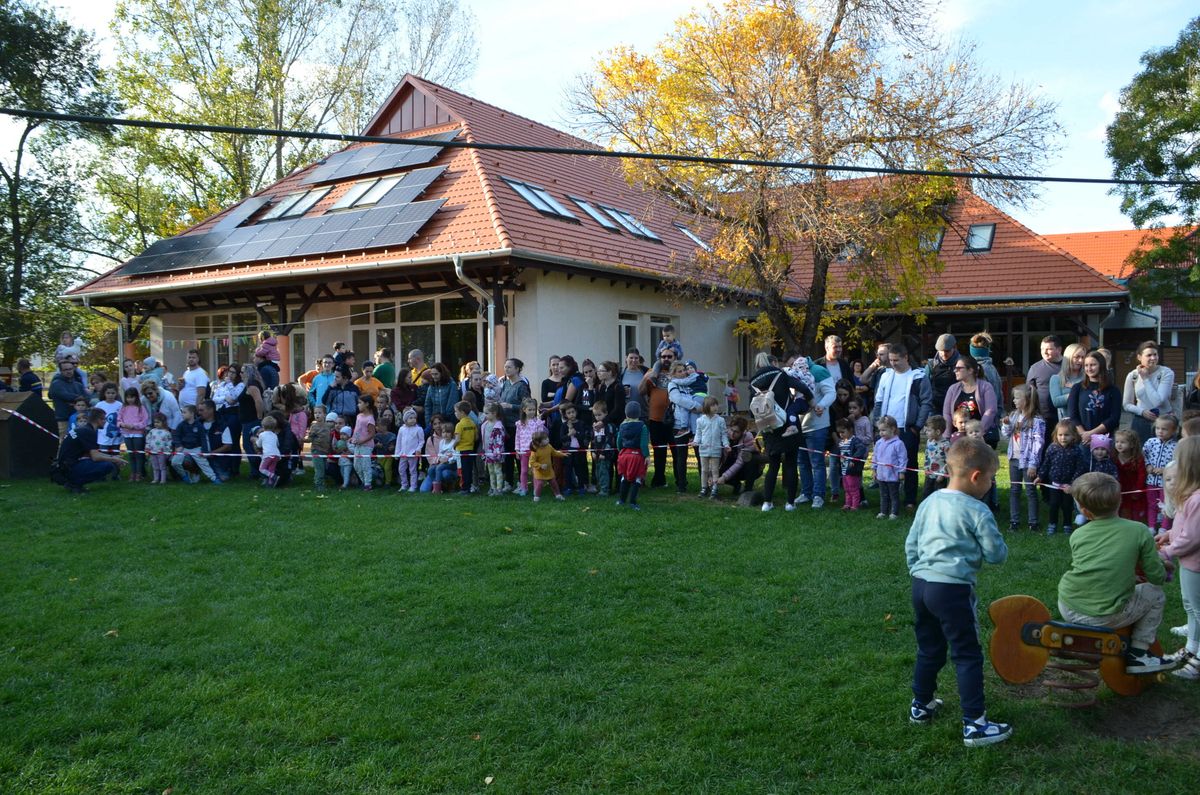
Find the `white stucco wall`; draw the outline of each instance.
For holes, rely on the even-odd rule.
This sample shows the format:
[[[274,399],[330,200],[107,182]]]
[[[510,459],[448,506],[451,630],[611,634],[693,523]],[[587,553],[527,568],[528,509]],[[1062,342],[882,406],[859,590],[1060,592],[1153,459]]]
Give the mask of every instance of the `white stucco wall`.
[[[577,276],[569,280],[564,273],[527,272],[523,278],[526,289],[513,295],[509,339],[509,354],[525,361],[525,373],[535,384],[547,376],[547,360],[552,355],[572,354],[579,362],[588,357],[597,363],[607,358],[623,364],[624,351],[619,349],[618,319],[621,311],[639,315],[639,345],[644,358],[651,359],[658,339],[651,339],[650,315],[672,316],[686,358],[694,359],[702,370],[715,374],[733,374],[737,365],[738,340],[732,332],[737,319],[749,313],[744,307],[730,306],[711,308],[692,303],[676,303],[665,293],[619,283],[611,286],[609,279]]]

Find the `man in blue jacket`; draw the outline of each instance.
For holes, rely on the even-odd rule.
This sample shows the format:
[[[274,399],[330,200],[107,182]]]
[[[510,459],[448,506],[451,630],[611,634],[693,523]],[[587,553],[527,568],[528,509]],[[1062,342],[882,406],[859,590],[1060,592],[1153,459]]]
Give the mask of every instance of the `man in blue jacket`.
[[[60,443],[66,438],[67,432],[68,420],[74,411],[74,402],[81,397],[90,398],[91,396],[84,381],[77,368],[77,361],[73,358],[68,358],[59,363],[59,372],[52,378],[48,392],[52,400],[59,433]]]

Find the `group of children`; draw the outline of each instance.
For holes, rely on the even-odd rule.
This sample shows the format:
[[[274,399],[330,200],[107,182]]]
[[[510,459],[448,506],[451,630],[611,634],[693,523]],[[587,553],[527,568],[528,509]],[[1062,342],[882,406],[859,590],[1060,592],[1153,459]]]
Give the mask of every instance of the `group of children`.
[[[1175,676],[1193,682],[1200,677],[1200,437],[1189,434],[1173,448],[1174,462],[1162,467],[1169,474],[1164,487],[1165,502],[1177,506],[1174,525],[1154,538],[1145,524],[1122,516],[1127,509],[1118,476],[1099,469],[1079,474],[1068,485],[1084,521],[1070,538],[1071,565],[1058,584],[1058,607],[1064,621],[1098,627],[1131,628],[1124,670],[1130,675],[1147,675],[1172,670]],[[997,456],[983,440],[964,436],[946,449],[946,483],[920,504],[904,546],[911,579],[917,650],[909,718],[914,724],[930,725],[944,704],[936,695],[936,680],[950,649],[955,664],[962,715],[962,741],[970,748],[1007,741],[1013,730],[1010,724],[993,721],[986,716],[983,685],[983,652],[979,641],[974,584],[982,563],[1002,564],[1009,552],[991,511],[983,504],[999,466]],[[1167,599],[1162,586],[1178,564],[1182,599],[1188,623],[1171,631],[1186,637],[1185,646],[1162,658],[1151,652]],[[1018,477],[1031,478],[1029,452],[1008,458]],[[1034,424],[1009,415],[1010,437],[1035,432]],[[1066,434],[1053,443],[1069,450],[1071,440]],[[1165,429],[1154,438],[1163,443],[1174,437]],[[1129,444],[1128,460],[1132,461],[1138,446]]]

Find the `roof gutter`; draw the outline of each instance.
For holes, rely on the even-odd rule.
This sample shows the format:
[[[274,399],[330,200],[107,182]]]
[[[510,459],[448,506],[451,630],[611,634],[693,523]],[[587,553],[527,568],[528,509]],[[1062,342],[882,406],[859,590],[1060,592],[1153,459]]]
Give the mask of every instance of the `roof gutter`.
[[[264,274],[254,273],[254,277],[267,276],[271,279],[281,279],[327,275],[349,274],[386,267],[405,266],[418,266],[434,264],[453,264],[454,256],[439,255],[435,256],[378,261],[330,264],[309,267],[285,269]],[[82,295],[62,294],[59,299],[81,303],[86,306],[95,300],[172,293],[197,287],[209,288],[244,283],[250,274],[207,278],[193,282],[171,283],[150,287],[136,286],[86,293]],[[481,259],[511,256],[514,252],[508,248],[473,252],[461,256],[465,259]]]

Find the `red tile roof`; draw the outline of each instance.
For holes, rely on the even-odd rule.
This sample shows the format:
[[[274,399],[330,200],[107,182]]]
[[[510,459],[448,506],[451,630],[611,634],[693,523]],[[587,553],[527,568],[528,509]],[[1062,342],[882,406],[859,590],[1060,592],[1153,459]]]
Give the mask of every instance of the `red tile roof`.
[[[1112,279],[1127,279],[1131,274],[1126,261],[1132,253],[1138,249],[1145,240],[1175,233],[1175,227],[1161,230],[1120,230],[1053,234],[1042,236],[1048,241],[1070,253]]]
[[[677,220],[703,233],[705,225],[680,213],[661,196],[628,184],[616,159],[454,148],[445,148],[430,165],[445,165],[447,170],[420,199],[447,199],[445,204],[408,245],[390,250],[204,268],[189,271],[141,275],[121,275],[117,269],[73,290],[74,295],[123,291],[200,289],[221,279],[298,280],[324,272],[386,263],[389,268],[400,268],[407,262],[500,250],[570,261],[581,267],[603,267],[662,279],[685,267],[697,245],[674,225]],[[1125,291],[1066,252],[1047,242],[969,191],[963,191],[940,251],[946,267],[932,287],[941,301],[960,301],[1084,296],[1120,298]],[[452,90],[409,75],[404,78],[365,132],[406,138],[459,128],[467,141],[516,143],[555,147],[594,148],[592,144]],[[659,243],[604,229],[569,200],[569,195],[631,212],[663,239]],[[578,223],[547,216],[537,211],[502,180],[506,177],[538,185],[578,216]],[[976,254],[964,253],[963,236],[971,223],[997,223],[992,251]],[[274,197],[297,191],[310,166],[259,192]],[[320,215],[356,181],[350,178],[338,185],[307,214]],[[423,115],[438,125],[413,130],[413,97],[421,107],[436,107]],[[794,266],[795,295],[802,294],[811,273],[800,264]],[[830,281],[853,280],[853,270],[835,265]],[[203,232],[220,220],[228,209],[183,234]]]

